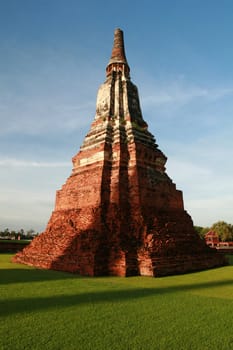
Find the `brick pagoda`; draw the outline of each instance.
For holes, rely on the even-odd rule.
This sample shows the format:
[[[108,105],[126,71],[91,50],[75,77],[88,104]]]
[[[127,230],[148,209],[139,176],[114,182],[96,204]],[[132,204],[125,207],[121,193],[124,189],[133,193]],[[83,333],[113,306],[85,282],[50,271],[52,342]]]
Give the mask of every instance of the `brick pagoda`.
[[[184,209],[182,195],[165,171],[166,157],[158,147],[153,136],[148,130],[148,126],[142,116],[137,87],[130,81],[130,69],[126,58],[122,31],[116,28],[111,58],[106,69],[106,81],[100,86],[97,98],[96,113],[89,132],[85,138],[78,154],[73,157],[73,170],[66,182],[57,193],[55,207],[45,231],[33,240],[30,245],[14,256],[14,261],[47,269],[61,270],[89,276],[107,275],[130,276],[134,275],[161,276],[205,269],[224,265],[224,258],[214,250],[209,248],[194,230],[192,219]]]

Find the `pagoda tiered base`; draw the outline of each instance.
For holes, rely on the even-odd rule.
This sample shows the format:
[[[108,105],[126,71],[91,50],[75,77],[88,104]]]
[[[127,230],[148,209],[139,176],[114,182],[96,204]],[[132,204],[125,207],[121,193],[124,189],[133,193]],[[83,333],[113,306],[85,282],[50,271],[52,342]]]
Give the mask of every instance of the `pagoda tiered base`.
[[[160,212],[153,216],[149,215],[147,224],[140,223],[141,219],[136,217],[133,224],[122,222],[118,219],[120,214],[120,209],[114,206],[109,209],[108,218],[105,222],[101,221],[102,208],[73,210],[56,211],[52,215],[45,232],[34,239],[30,245],[14,257],[14,262],[32,265],[40,268],[57,270],[92,276],[110,275],[121,276],[163,276],[175,274],[179,274],[222,266],[226,264],[224,257],[212,249],[206,246],[205,242],[200,239],[193,230],[191,218],[186,212],[175,211],[171,212]]]

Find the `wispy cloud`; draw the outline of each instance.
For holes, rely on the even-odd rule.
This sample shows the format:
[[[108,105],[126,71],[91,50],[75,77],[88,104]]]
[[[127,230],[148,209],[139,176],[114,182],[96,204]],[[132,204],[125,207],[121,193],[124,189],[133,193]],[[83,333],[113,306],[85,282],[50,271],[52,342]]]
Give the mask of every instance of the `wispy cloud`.
[[[83,127],[90,123],[91,116],[95,114],[95,102],[93,103],[86,101],[70,106],[68,102],[59,100],[59,97],[54,97],[49,100],[42,97],[34,97],[28,98],[24,96],[19,99],[12,97],[12,102],[10,102],[1,109],[0,110],[1,134],[20,133],[29,134],[54,133],[61,130],[71,132]]]
[[[16,48],[9,53],[14,57],[17,57],[17,65],[11,62],[7,62],[5,71],[1,71],[0,92],[0,121],[1,125],[0,134],[21,133],[36,135],[43,133],[47,134],[52,132],[61,131],[71,132],[86,126],[91,121],[87,118],[95,115],[95,98],[98,85],[102,81],[98,79],[98,70],[94,67],[92,67],[93,74],[87,74],[85,68],[87,64],[84,59],[65,52],[58,52],[55,50],[48,49],[41,52],[31,48],[26,53],[20,49]],[[79,62],[84,69],[78,69]]]
[[[176,104],[183,105],[189,103],[194,100],[198,99],[210,101],[214,101],[225,97],[233,95],[233,87],[220,87],[200,86],[192,85],[189,83],[182,82],[178,81],[168,82],[164,82],[150,86],[149,89],[147,87],[143,92],[143,96],[144,96],[142,101],[145,107],[148,108],[148,106],[159,106],[165,104]]]
[[[0,167],[19,167],[46,168],[55,168],[66,167],[70,167],[70,163],[68,162],[45,162],[29,161],[25,160],[9,159],[0,159]]]

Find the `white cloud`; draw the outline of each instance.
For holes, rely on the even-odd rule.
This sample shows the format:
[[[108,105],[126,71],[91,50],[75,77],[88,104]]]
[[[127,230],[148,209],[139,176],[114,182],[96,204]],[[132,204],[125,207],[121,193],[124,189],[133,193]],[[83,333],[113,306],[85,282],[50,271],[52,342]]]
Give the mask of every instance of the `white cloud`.
[[[21,49],[17,48],[12,48],[9,54],[13,57],[17,57],[17,65],[10,63],[6,70],[1,72],[0,91],[0,121],[1,125],[0,134],[20,133],[36,135],[55,133],[59,131],[71,132],[80,128],[87,126],[90,122],[91,118],[95,113],[95,98],[98,86],[101,82],[98,78],[99,73],[96,67],[92,67],[92,75],[85,67],[88,65],[82,56],[74,57],[74,53],[60,52],[48,48],[42,52],[32,49],[25,52]],[[82,69],[78,68],[81,60]]]
[[[166,82],[160,83],[145,89],[143,92],[143,96],[142,102],[145,107],[146,108],[154,106],[159,106],[165,104],[174,104],[183,105],[189,103],[193,100],[200,99],[211,101],[217,100],[223,98],[227,96],[233,95],[233,87],[211,87],[207,86],[203,87],[197,86],[182,82],[182,84],[179,80],[176,82]]]
[[[51,133],[55,133],[62,130],[65,131],[71,131],[78,130],[79,128],[87,126],[90,122],[91,117],[86,117],[95,114],[95,104],[89,103],[87,100],[83,105],[82,103],[70,106],[68,102],[64,101],[58,101],[59,97],[50,99],[49,101],[41,97],[35,97],[30,98],[24,97],[17,102],[12,95],[12,102],[7,105],[4,110],[0,110],[1,134],[22,133],[27,134],[38,135]]]
[[[47,168],[68,167],[70,166],[70,162],[45,162],[29,161],[25,160],[9,159],[0,159],[0,167],[26,167]]]

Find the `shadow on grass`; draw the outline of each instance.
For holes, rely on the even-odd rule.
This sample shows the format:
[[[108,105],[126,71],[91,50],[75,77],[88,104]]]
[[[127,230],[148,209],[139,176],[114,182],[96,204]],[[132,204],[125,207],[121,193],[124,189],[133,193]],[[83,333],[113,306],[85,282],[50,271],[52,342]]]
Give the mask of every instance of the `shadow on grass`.
[[[47,270],[33,269],[0,269],[0,285],[3,284],[8,285],[6,284],[23,283],[37,282],[48,281],[63,280],[75,278],[81,278],[81,276],[77,275],[72,275],[74,274],[64,272]]]
[[[51,270],[41,269],[37,269],[31,268],[26,266],[25,268],[13,269],[12,268],[6,269],[0,269],[0,284],[23,283],[37,282],[48,281],[62,280],[82,278],[93,278],[86,276],[86,277],[66,272]],[[233,255],[228,255],[227,257],[229,265],[233,265]]]
[[[229,255],[229,254],[224,256],[226,257],[226,258],[229,264],[229,265],[233,266],[233,254]]]
[[[0,302],[0,315],[4,316],[21,313],[36,312],[45,311],[53,309],[60,309],[60,308],[80,306],[89,304],[104,303],[114,303],[134,300],[151,296],[157,296],[168,293],[174,293],[200,289],[204,288],[221,287],[232,285],[233,287],[233,279],[231,280],[217,281],[185,285],[181,285],[165,287],[151,288],[137,288],[116,290],[98,291],[82,293],[74,295],[66,295],[36,298],[27,298],[11,299]]]

